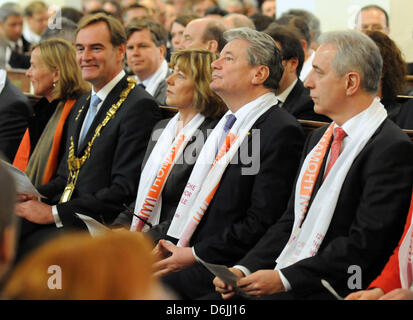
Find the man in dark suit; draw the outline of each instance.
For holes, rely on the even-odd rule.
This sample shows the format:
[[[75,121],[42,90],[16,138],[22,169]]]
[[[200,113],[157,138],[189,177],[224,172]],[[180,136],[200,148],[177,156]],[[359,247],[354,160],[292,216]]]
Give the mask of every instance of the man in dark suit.
[[[0,105],[0,151],[2,151],[6,157],[8,161],[12,162],[14,158],[23,136],[28,125],[28,122],[32,112],[29,101],[25,95],[15,86],[11,82],[8,78],[5,70],[0,69],[0,87],[3,83],[3,87],[0,90],[0,101],[2,102]]]
[[[280,87],[277,91],[277,97],[281,103],[281,107],[296,117],[297,119],[304,120],[331,122],[331,120],[325,116],[314,112],[314,103],[310,96],[309,90],[305,88],[299,77],[304,61],[304,52],[298,36],[293,28],[272,24],[264,32],[268,33],[276,42],[282,52],[284,72],[280,82]]]
[[[30,50],[30,43],[22,36],[23,26],[23,15],[19,6],[13,3],[6,3],[0,7],[0,28],[1,32],[8,42],[9,51],[7,55],[7,63],[10,67],[26,69],[30,67],[30,56],[28,54]]]
[[[90,216],[103,223],[110,224],[122,210],[122,204],[132,202],[136,193],[139,180],[139,172],[151,131],[155,123],[161,118],[158,106],[152,97],[136,84],[136,80],[128,78],[123,69],[123,60],[125,53],[126,36],[121,22],[102,13],[86,17],[79,24],[75,43],[78,61],[81,68],[83,78],[92,84],[92,92],[80,98],[73,107],[67,130],[66,151],[55,178],[49,183],[39,188],[39,192],[46,196],[47,203],[21,196],[21,200],[28,200],[17,204],[17,214],[24,219],[22,234],[22,246],[38,242],[53,232],[74,228],[84,228],[83,222],[76,218],[75,212]]]
[[[237,283],[247,294],[255,297],[264,296],[271,299],[324,299],[333,297],[321,284],[321,279],[327,280],[338,293],[344,296],[352,290],[364,288],[379,274],[400,238],[409,208],[413,176],[413,146],[409,138],[389,119],[383,106],[376,97],[380,81],[382,61],[378,48],[366,35],[355,31],[326,33],[321,37],[321,44],[313,63],[314,68],[305,84],[310,90],[315,103],[315,111],[331,118],[334,122],[331,126],[318,129],[309,136],[305,144],[301,168],[296,183],[296,188],[290,200],[286,211],[277,223],[272,226],[252,250],[230,270],[240,278]],[[214,278],[214,285],[224,298],[231,298],[235,292],[218,278]],[[331,136],[334,128],[334,140]]]
[[[207,262],[231,265],[245,254],[265,232],[268,227],[277,220],[286,207],[301,153],[303,140],[303,131],[295,118],[277,105],[277,101],[274,92],[278,87],[282,73],[281,56],[272,38],[266,34],[247,28],[227,30],[225,34],[228,43],[221,52],[220,58],[212,63],[213,71],[211,87],[224,101],[230,110],[224,117],[235,116],[236,120],[234,126],[255,115],[249,126],[245,128],[245,134],[249,133],[223,172],[219,185],[199,225],[191,237],[188,247],[178,247],[163,240],[158,243],[158,250],[165,252],[167,257],[156,264],[158,275],[165,276],[163,281],[184,298],[197,298],[212,290],[212,274],[196,261],[197,257]],[[205,149],[214,135],[211,133],[203,149]]]
[[[12,162],[19,146],[33,112],[30,102],[27,98],[9,79],[5,70],[7,41],[0,37],[0,101],[2,102],[0,105],[0,150],[5,156],[7,161]]]

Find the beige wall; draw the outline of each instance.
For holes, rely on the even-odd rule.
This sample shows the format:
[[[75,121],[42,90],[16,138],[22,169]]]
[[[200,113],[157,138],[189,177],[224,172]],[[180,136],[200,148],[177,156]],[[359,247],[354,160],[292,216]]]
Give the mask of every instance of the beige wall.
[[[408,62],[413,62],[413,0],[392,0],[390,6],[391,21],[390,19],[391,36],[396,42],[404,54],[405,58]]]

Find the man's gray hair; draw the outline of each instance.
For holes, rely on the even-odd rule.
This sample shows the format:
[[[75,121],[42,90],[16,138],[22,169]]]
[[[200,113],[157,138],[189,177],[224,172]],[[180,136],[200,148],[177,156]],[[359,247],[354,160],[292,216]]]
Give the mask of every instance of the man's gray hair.
[[[319,44],[330,44],[335,45],[337,49],[337,53],[332,62],[332,65],[337,74],[340,76],[350,72],[359,72],[361,79],[361,86],[366,92],[374,94],[378,91],[382,74],[383,62],[380,51],[375,42],[362,32],[351,30],[346,31],[336,31],[324,33],[319,39]]]
[[[23,14],[22,9],[16,3],[6,2],[8,3],[4,3],[0,8],[0,21],[4,23],[7,19],[8,17],[13,16],[22,16]]]
[[[263,65],[268,67],[270,72],[269,76],[264,83],[264,87],[271,89],[275,92],[279,87],[279,82],[283,74],[283,70],[281,54],[274,41],[271,36],[263,32],[256,31],[249,28],[244,27],[242,28],[231,29],[224,32],[224,37],[227,42],[237,39],[243,39],[248,41],[250,45],[246,51],[246,57],[250,66],[256,66]]]

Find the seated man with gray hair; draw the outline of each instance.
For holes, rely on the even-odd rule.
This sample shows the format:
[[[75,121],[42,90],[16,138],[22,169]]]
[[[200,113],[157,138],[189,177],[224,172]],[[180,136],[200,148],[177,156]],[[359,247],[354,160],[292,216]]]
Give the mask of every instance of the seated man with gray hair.
[[[211,263],[231,265],[243,257],[256,243],[270,225],[276,222],[286,207],[303,146],[304,136],[301,127],[295,118],[284,109],[278,107],[278,101],[275,95],[282,73],[281,54],[272,38],[267,34],[247,28],[239,28],[226,31],[223,35],[228,42],[221,52],[220,57],[211,64],[213,69],[211,87],[225,103],[229,110],[208,137],[198,158],[184,191],[168,232],[169,239],[178,245],[176,246],[164,240],[158,242],[157,251],[163,253],[162,258],[155,266],[158,276],[164,276],[163,281],[185,299],[193,299],[203,296],[214,289],[212,283],[213,275],[198,262],[198,258]]]
[[[373,41],[363,33],[354,31],[325,33],[321,38],[320,45],[313,62],[313,69],[305,83],[315,103],[315,111],[329,117],[334,121],[331,125],[315,130],[307,139],[294,190],[285,213],[266,233],[251,251],[238,261],[231,270],[239,279],[236,284],[247,295],[269,299],[330,299],[335,297],[322,285],[322,278],[342,296],[346,296],[351,290],[366,288],[381,271],[400,239],[409,209],[413,179],[413,145],[407,135],[388,118],[386,110],[376,96],[379,86],[382,70],[382,59],[379,50]],[[233,297],[235,293],[232,288],[216,277],[213,284],[225,300]]]

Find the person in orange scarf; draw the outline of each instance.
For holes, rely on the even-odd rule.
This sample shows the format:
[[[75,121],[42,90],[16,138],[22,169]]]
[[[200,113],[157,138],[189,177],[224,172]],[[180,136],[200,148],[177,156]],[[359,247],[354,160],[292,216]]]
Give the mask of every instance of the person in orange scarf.
[[[60,148],[66,120],[77,98],[89,90],[89,86],[82,78],[79,66],[76,61],[76,53],[70,42],[57,38],[43,41],[33,47],[31,55],[31,65],[26,74],[30,79],[34,90],[34,94],[42,97],[34,107],[34,113],[29,123],[13,162],[13,165],[26,173],[36,187],[47,183],[52,177],[57,167],[60,155]]]

